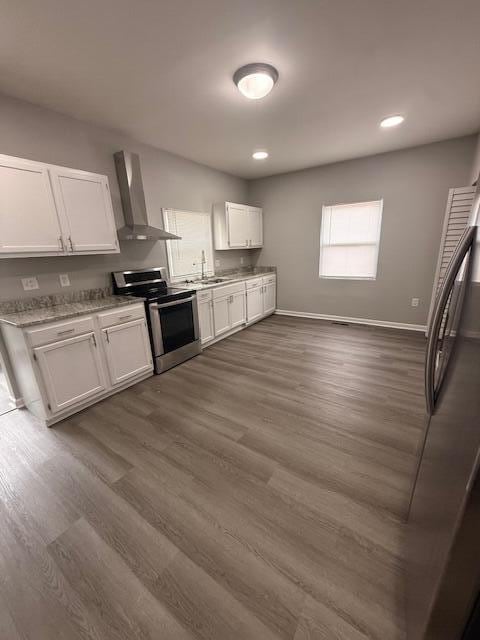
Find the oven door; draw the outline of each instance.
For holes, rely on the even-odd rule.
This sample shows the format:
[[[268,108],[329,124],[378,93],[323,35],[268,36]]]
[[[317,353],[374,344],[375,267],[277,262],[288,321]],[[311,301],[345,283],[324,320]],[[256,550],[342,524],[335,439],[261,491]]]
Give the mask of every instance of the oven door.
[[[161,356],[193,342],[199,339],[198,313],[196,295],[191,297],[164,303],[153,303],[149,305],[149,310],[151,323],[154,352],[155,357]]]

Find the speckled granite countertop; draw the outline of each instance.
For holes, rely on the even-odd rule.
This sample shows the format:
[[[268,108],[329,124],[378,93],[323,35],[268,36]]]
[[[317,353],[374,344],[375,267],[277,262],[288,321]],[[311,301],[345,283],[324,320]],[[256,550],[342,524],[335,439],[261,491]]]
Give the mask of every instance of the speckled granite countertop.
[[[198,281],[192,281],[188,282],[182,281],[171,284],[176,288],[196,290],[196,291],[218,287],[258,277],[276,274],[276,267],[264,267],[262,268],[257,268],[253,271],[241,271],[237,272],[233,271],[218,272],[210,278],[223,278],[223,282],[204,284]]]
[[[100,312],[106,310],[133,304],[143,302],[144,298],[140,298],[124,296],[106,295],[99,298],[78,300],[52,305],[36,307],[32,305],[27,309],[18,311],[11,313],[2,313],[0,310],[0,322],[9,324],[21,328],[25,328],[40,324],[53,322],[86,314]]]

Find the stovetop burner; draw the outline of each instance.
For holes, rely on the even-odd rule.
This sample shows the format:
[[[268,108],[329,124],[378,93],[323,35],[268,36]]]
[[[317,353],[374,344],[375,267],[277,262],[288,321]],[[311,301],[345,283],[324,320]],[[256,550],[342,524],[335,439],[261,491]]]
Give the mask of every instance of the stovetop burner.
[[[169,302],[177,299],[188,298],[194,294],[195,290],[187,290],[168,286],[166,278],[166,268],[153,268],[143,270],[116,272],[112,274],[114,290],[114,294],[142,297],[147,299],[147,303],[156,301]]]

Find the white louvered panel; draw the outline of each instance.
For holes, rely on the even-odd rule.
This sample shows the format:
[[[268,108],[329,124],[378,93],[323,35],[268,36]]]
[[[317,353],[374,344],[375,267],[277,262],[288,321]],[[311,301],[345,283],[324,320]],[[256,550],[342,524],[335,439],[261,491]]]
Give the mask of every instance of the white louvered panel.
[[[443,284],[446,272],[451,259],[468,222],[475,192],[475,187],[450,188],[446,209],[441,242],[430,307],[428,320],[428,324],[430,324],[436,298]]]

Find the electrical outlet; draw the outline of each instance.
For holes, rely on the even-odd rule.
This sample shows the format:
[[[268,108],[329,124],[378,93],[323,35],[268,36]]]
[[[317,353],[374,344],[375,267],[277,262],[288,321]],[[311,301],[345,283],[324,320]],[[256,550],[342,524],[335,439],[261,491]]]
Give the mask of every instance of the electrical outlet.
[[[240,257],[240,264],[243,265],[244,263],[244,257]]]
[[[411,306],[414,307],[418,307],[420,299],[418,298],[412,298],[411,301]]]
[[[220,267],[220,261],[219,259],[215,259],[215,267],[218,267],[216,268]]]
[[[59,280],[62,287],[66,287],[70,286],[71,283],[70,282],[69,275],[67,274],[59,274]]]
[[[23,288],[26,291],[32,290],[39,289],[39,286],[38,281],[36,277],[30,277],[26,278],[22,278],[21,280]]]

